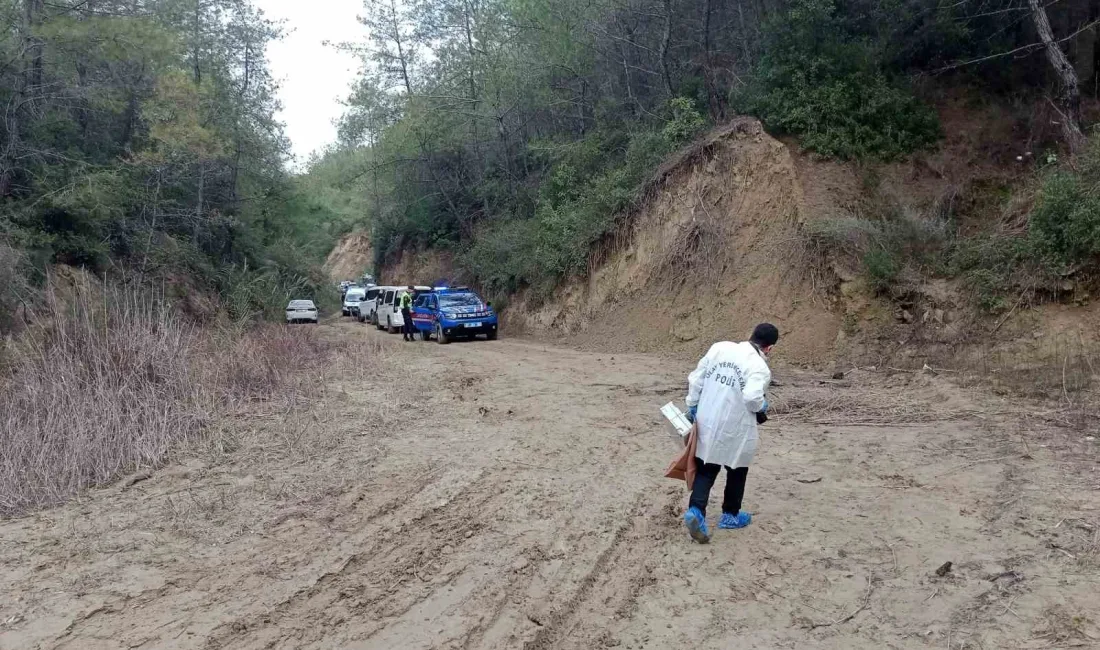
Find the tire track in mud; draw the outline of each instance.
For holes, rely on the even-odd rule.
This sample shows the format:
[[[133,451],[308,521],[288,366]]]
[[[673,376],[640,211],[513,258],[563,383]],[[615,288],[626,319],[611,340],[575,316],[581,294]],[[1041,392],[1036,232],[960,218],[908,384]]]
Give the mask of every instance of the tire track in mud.
[[[468,630],[461,641],[460,650],[471,650],[481,647],[486,635],[498,622],[519,588],[521,581],[527,581],[526,576],[512,575],[500,596],[493,600],[489,615],[483,618],[475,625]]]
[[[517,559],[522,561],[522,567],[518,566],[514,560],[508,567],[501,565],[501,570],[507,572],[507,577],[500,576],[505,583],[504,589],[494,589],[500,583],[489,581],[482,587],[480,597],[487,592],[489,597],[482,599],[488,603],[484,609],[487,613],[479,616],[477,623],[467,630],[460,640],[459,650],[471,650],[484,647],[489,638],[506,613],[515,615],[519,619],[525,618],[520,608],[524,601],[518,599],[518,595],[525,589],[529,589],[538,574],[537,569],[550,561],[550,556],[539,543],[525,547],[518,555]],[[508,634],[516,634],[522,630],[511,628]],[[481,603],[474,600],[474,608],[480,607]]]
[[[654,541],[672,534],[672,528],[658,529],[650,536],[639,531],[639,522],[658,522],[681,498],[681,494],[670,491],[663,503],[653,502],[646,506],[647,493],[641,492],[635,496],[629,509],[628,519],[615,530],[610,543],[595,559],[571,596],[553,610],[549,618],[523,646],[524,650],[553,650],[567,647],[590,648],[603,645],[609,634],[608,622],[629,616],[642,589],[650,583],[651,568],[646,561],[654,549]]]
[[[87,613],[76,616],[59,636],[53,640],[52,648],[82,647],[88,636],[96,637],[98,633],[90,632],[100,628],[111,629],[113,624],[107,621],[124,616],[132,609],[194,589],[194,581],[180,578],[174,578],[159,588],[146,590],[136,596],[124,595],[108,599],[105,604]],[[355,553],[348,557],[335,569],[322,573],[311,585],[296,593],[292,598],[309,598],[318,593],[330,582],[340,575],[352,569],[362,557],[363,553]],[[396,511],[407,499],[400,497],[394,497],[376,507],[364,517],[360,525],[368,525]],[[251,626],[239,619],[219,626],[213,630],[210,643],[215,643],[216,648],[222,646],[214,640],[233,637],[232,633],[226,634],[227,626],[239,632]],[[439,477],[428,473],[413,488],[412,492],[420,492]],[[156,629],[174,625],[186,629],[190,623],[186,618],[156,625]],[[146,639],[146,643],[156,640],[157,636]],[[247,621],[256,617],[244,617]]]
[[[472,539],[483,523],[470,513],[483,512],[496,493],[486,493],[478,475],[449,498],[445,504],[427,509],[391,532],[378,524],[356,538],[367,547],[346,557],[336,568],[325,572],[309,585],[267,611],[249,615],[221,625],[212,632],[205,645],[210,648],[242,648],[275,647],[291,638],[295,639],[294,648],[324,640],[334,627],[353,618],[366,621],[382,629],[385,620],[402,614],[430,595],[435,589],[406,591],[400,603],[392,602],[393,598],[410,578],[420,580],[418,568],[430,565],[442,556],[444,547],[458,548]],[[391,513],[400,510],[390,500],[369,517],[367,521],[376,521],[382,512]],[[261,630],[278,631],[273,641],[270,634],[258,634]],[[268,642],[260,641],[260,636],[269,638]],[[373,631],[363,629],[365,637]]]

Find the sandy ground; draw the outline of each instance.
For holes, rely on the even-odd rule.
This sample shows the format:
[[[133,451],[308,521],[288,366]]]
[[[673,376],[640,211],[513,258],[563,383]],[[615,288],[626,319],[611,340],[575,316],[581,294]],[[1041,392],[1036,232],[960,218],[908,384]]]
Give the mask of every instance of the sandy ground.
[[[756,514],[753,526],[741,531],[717,531],[711,545],[691,544],[679,521],[687,491],[661,474],[675,450],[659,419],[659,405],[680,398],[690,361],[581,352],[518,339],[449,345],[397,341],[387,346],[386,359],[362,359],[314,410],[228,424],[215,446],[195,451],[140,482],[121,481],[59,508],[0,524],[0,649],[197,648],[255,649],[526,648],[1100,648],[1100,476],[1096,443],[1080,428],[1055,427],[1036,408],[982,397],[924,376],[825,380],[816,375],[777,370],[777,415],[762,431],[762,449],[750,473],[745,506]],[[351,342],[385,334],[346,322],[322,327]],[[719,509],[721,480],[712,497],[711,520]]]

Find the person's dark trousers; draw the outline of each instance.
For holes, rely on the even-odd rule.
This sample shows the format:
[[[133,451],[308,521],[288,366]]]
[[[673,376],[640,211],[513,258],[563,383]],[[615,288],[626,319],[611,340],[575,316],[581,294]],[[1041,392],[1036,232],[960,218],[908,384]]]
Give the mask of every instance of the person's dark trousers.
[[[689,504],[697,508],[705,515],[710,492],[723,466],[716,464],[706,464],[700,458],[695,458],[696,472]],[[722,509],[723,513],[738,514],[741,509],[747,477],[748,468],[735,468],[726,467],[727,475]]]
[[[401,311],[403,318],[403,337],[407,340],[414,340],[415,328],[412,319],[411,310],[407,308],[402,308]]]

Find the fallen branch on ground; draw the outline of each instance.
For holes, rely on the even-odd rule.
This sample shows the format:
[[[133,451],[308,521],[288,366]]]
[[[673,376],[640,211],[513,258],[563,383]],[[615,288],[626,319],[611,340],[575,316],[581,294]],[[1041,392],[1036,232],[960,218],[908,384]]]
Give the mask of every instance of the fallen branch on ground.
[[[874,583],[872,577],[867,577],[867,590],[860,605],[849,614],[841,618],[836,619],[830,622],[822,623],[812,623],[809,629],[813,630],[822,627],[827,627],[845,623],[851,620],[869,606],[870,600],[874,590]]]

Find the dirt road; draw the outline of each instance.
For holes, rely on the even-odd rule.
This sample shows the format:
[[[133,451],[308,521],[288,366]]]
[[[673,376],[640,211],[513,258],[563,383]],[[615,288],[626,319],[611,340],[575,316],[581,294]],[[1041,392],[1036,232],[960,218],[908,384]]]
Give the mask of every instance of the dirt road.
[[[360,342],[384,335],[348,322],[321,327],[348,344],[351,363],[322,405],[228,427],[241,429],[132,485],[133,479],[90,493],[79,502],[0,525],[0,649],[63,648],[389,649],[394,648],[1031,648],[1100,647],[1100,488],[1095,442],[1076,430],[1051,428],[1042,418],[1021,418],[1018,405],[979,397],[924,376],[890,380],[861,374],[841,382],[781,369],[774,395],[780,414],[762,431],[762,449],[749,475],[746,505],[757,518],[745,531],[718,531],[710,546],[692,544],[678,522],[686,496],[682,485],[660,477],[674,449],[659,421],[658,406],[682,395],[689,364],[648,357],[583,353],[518,339],[445,346],[387,338],[385,359],[371,360]]]

